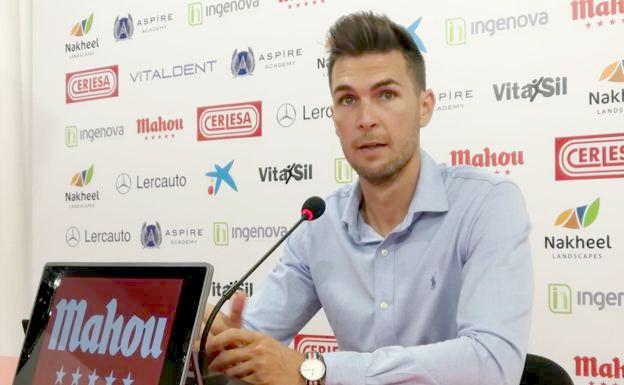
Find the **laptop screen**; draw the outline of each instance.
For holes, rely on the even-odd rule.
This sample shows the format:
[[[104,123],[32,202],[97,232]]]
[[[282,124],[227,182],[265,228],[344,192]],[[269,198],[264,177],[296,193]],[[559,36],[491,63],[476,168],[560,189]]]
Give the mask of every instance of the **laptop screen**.
[[[190,350],[199,325],[212,272],[209,265],[119,265],[47,265],[37,297],[14,384],[97,385],[139,385],[180,384],[184,382]]]

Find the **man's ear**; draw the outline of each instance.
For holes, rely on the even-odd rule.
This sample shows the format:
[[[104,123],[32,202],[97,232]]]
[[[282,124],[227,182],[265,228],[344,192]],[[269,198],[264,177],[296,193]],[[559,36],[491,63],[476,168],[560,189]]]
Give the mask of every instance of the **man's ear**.
[[[430,122],[436,102],[435,95],[431,89],[426,90],[421,92],[419,100],[420,106],[420,115],[419,117],[420,127],[424,127]]]

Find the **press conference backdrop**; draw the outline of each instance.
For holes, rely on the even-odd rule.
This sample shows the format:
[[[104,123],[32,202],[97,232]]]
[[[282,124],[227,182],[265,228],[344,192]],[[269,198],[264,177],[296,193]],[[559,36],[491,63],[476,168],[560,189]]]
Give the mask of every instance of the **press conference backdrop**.
[[[310,195],[326,195],[357,177],[344,159],[332,123],[324,42],[327,29],[339,16],[358,10],[380,11],[409,29],[427,62],[428,84],[438,99],[432,122],[421,131],[422,146],[439,162],[470,165],[513,179],[523,190],[533,223],[532,252],[536,281],[530,352],[551,358],[566,369],[577,384],[595,383],[624,384],[622,340],[624,241],[622,230],[624,171],[624,50],[619,43],[624,31],[623,1],[456,1],[288,0],[72,2],[34,2],[34,90],[33,113],[34,247],[33,276],[38,277],[46,261],[209,262],[217,266],[211,293],[214,299],[276,241],[297,218],[300,205]],[[336,350],[337,346],[323,314],[319,313],[295,340],[298,349]],[[257,291],[279,255],[275,255],[244,286],[250,296]]]

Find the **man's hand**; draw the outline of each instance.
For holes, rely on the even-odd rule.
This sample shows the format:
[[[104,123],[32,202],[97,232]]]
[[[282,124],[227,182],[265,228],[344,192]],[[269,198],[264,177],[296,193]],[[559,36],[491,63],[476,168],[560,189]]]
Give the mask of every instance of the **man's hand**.
[[[232,328],[240,329],[242,326],[242,314],[247,298],[245,293],[241,291],[237,291],[230,299],[231,303],[230,315],[228,316],[221,312],[218,313],[214,321],[210,330],[210,335],[217,335],[226,330]],[[203,320],[204,327],[215,305],[207,304]]]
[[[305,357],[301,354],[283,345],[268,335],[241,329],[228,329],[211,338],[206,345],[208,355],[216,356],[208,368],[212,370],[223,372],[229,376],[238,378],[255,385],[304,385],[305,381],[300,374],[299,369]]]

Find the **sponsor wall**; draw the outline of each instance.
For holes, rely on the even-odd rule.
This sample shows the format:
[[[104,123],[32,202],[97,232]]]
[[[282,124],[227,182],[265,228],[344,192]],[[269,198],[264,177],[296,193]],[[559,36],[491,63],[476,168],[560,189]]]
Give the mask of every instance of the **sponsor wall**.
[[[216,266],[211,295],[214,301],[296,221],[301,203],[310,195],[324,195],[358,178],[344,159],[333,129],[324,46],[325,32],[338,16],[357,10],[381,11],[408,29],[423,52],[428,68],[428,86],[435,91],[438,102],[432,123],[421,131],[422,145],[438,162],[479,167],[515,180],[523,189],[533,222],[532,247],[536,278],[534,320],[529,352],[548,357],[563,366],[577,384],[624,384],[622,319],[624,290],[619,274],[623,269],[622,194],[624,171],[624,51],[614,42],[624,31],[624,0],[608,1],[465,3],[446,1],[428,4],[409,1],[267,0],[172,2],[160,1],[89,3],[72,1],[61,4],[34,3],[33,193],[34,257],[31,274],[38,278],[46,261],[208,261]],[[319,313],[292,343],[300,350],[334,351],[338,348],[323,314]],[[277,258],[275,254],[243,287],[252,296]]]

